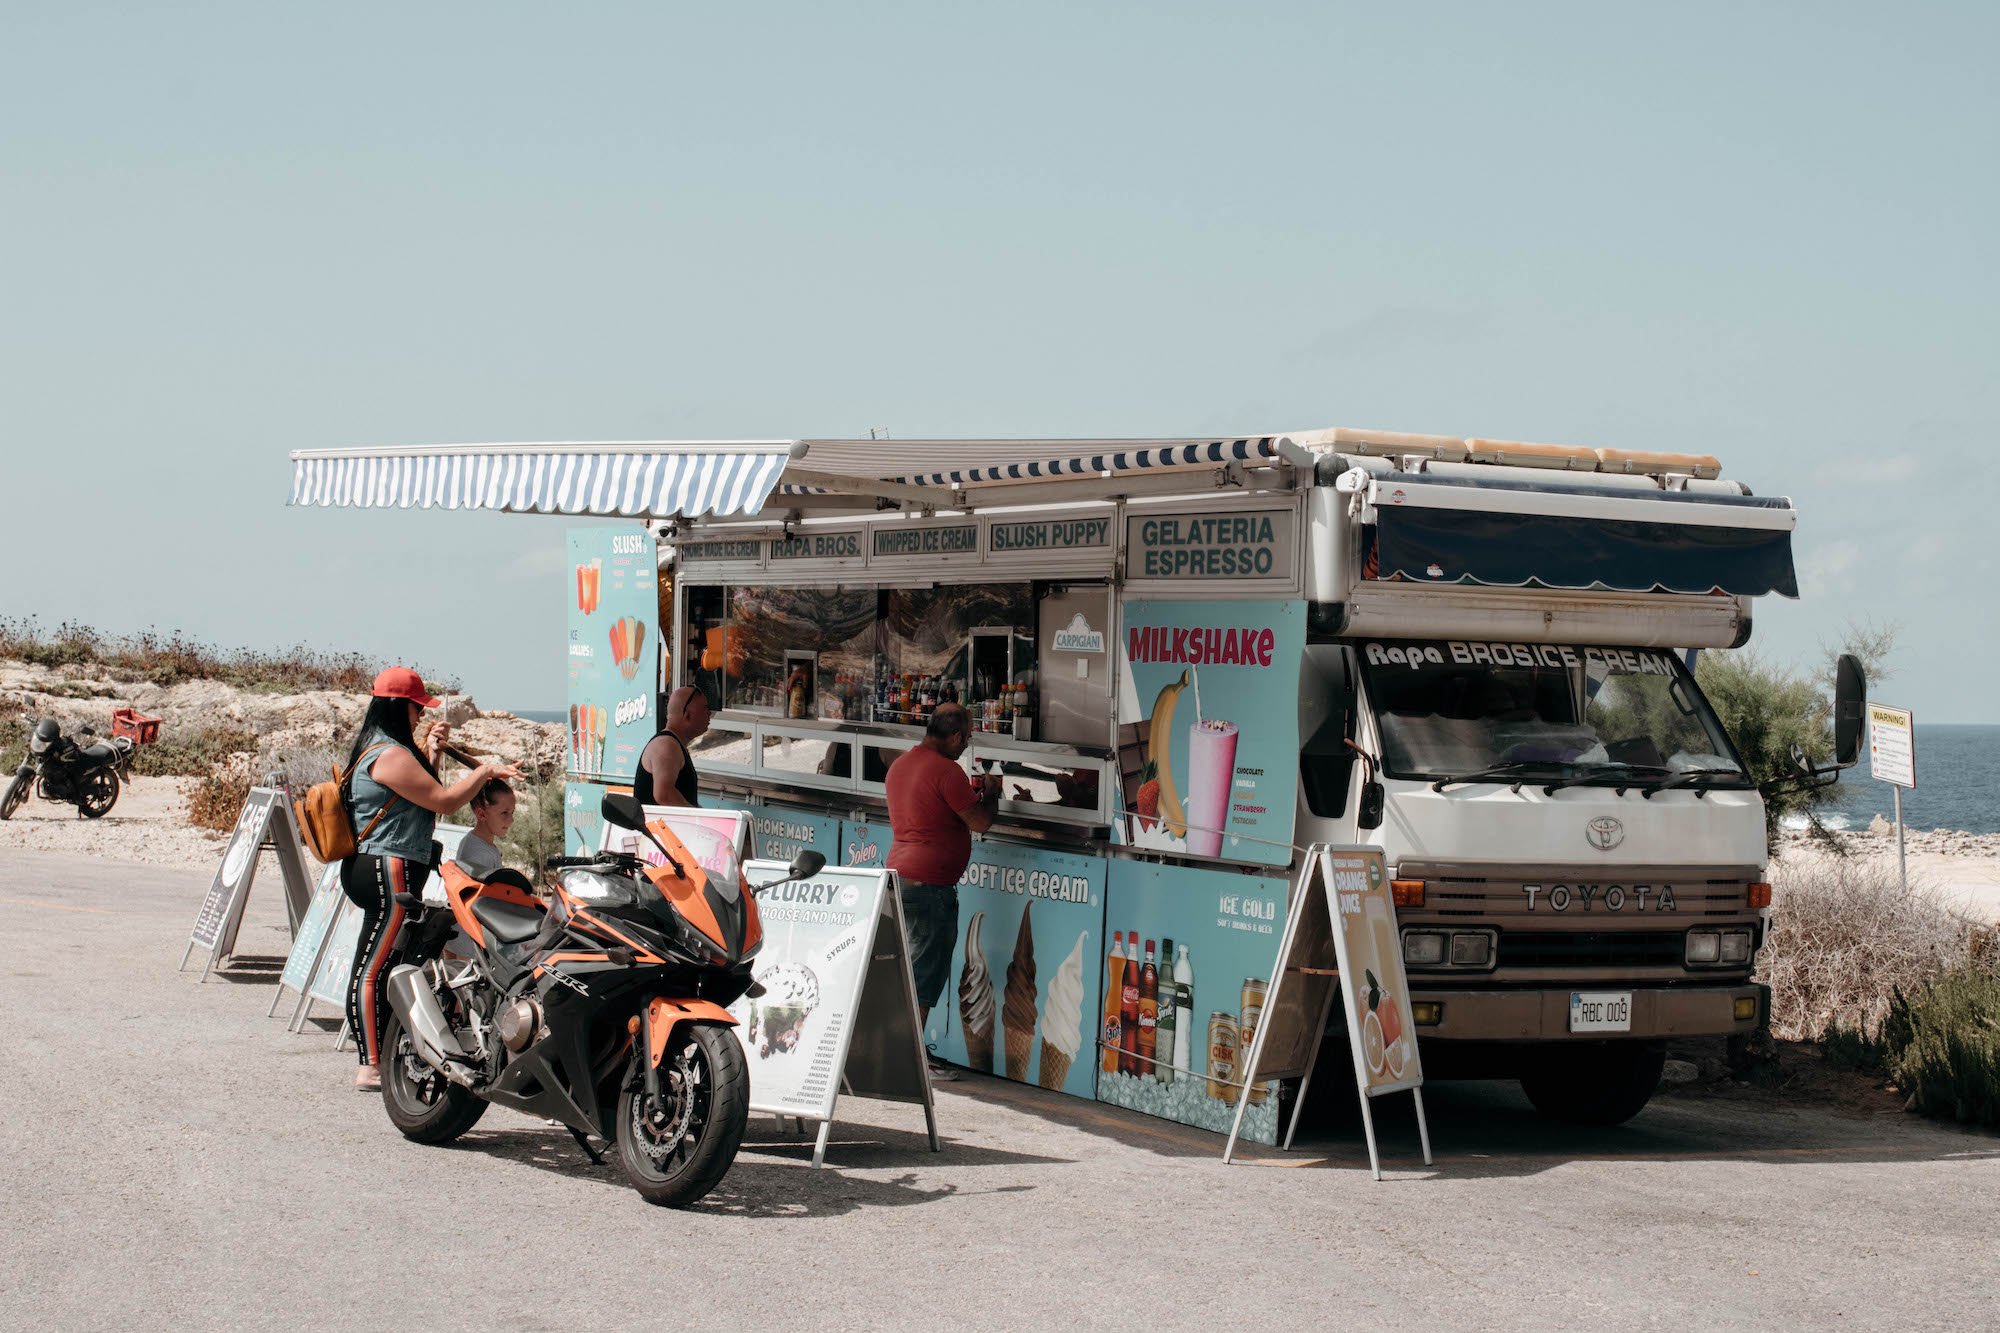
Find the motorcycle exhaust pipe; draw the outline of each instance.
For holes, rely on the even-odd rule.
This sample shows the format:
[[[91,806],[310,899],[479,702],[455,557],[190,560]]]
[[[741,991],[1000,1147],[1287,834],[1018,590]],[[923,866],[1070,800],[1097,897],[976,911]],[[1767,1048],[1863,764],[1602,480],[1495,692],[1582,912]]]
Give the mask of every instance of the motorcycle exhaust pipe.
[[[410,1035],[420,1057],[450,1080],[466,1087],[471,1087],[471,1073],[465,1066],[470,1060],[456,1039],[434,993],[425,981],[420,967],[403,963],[390,971],[385,988],[392,1010]]]

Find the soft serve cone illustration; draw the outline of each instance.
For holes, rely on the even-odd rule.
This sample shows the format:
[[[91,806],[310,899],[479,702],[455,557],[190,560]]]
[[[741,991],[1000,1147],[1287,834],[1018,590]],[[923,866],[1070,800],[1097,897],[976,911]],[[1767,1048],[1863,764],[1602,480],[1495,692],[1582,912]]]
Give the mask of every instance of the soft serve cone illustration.
[[[1072,949],[1051,979],[1042,1016],[1038,1082],[1042,1088],[1061,1090],[1081,1042],[1083,1013],[1083,976],[1084,954],[1088,931],[1079,935]]]
[[[1002,1018],[1005,1039],[1006,1077],[1026,1082],[1037,1023],[1035,969],[1030,903],[1024,906],[1013,956],[1007,967]]]
[[[975,912],[970,920],[965,942],[965,957],[958,988],[959,1005],[968,1066],[983,1073],[993,1072],[995,1009],[994,990],[983,947],[982,928],[985,912]]]

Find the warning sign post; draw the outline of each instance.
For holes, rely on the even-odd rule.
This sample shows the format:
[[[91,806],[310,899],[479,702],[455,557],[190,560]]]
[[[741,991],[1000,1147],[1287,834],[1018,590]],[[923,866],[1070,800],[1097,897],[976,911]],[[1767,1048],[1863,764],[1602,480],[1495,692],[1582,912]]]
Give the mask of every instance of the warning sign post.
[[[1876,779],[1891,784],[1894,792],[1896,833],[1899,870],[1904,891],[1908,890],[1905,849],[1905,829],[1902,805],[1902,790],[1916,788],[1913,713],[1909,710],[1870,702],[1867,707],[1871,775]]]

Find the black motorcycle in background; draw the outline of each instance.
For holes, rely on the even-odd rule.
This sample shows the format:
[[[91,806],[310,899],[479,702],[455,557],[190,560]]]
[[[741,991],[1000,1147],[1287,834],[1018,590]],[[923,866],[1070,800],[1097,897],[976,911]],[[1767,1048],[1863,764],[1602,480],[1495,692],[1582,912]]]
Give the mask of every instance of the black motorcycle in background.
[[[137,747],[130,737],[114,736],[109,742],[88,740],[96,734],[90,727],[80,728],[77,738],[64,735],[57,720],[41,719],[31,735],[23,762],[0,798],[0,820],[10,819],[34,791],[44,800],[75,805],[83,818],[100,818],[115,805],[123,782],[130,781],[130,769]]]

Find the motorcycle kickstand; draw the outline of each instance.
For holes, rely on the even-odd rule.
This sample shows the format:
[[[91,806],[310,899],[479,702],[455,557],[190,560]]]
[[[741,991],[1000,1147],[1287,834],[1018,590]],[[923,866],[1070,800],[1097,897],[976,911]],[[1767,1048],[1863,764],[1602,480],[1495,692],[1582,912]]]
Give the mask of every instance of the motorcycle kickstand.
[[[565,1126],[581,1149],[595,1165],[604,1165],[604,1158],[590,1144],[586,1135],[573,1127]]]

